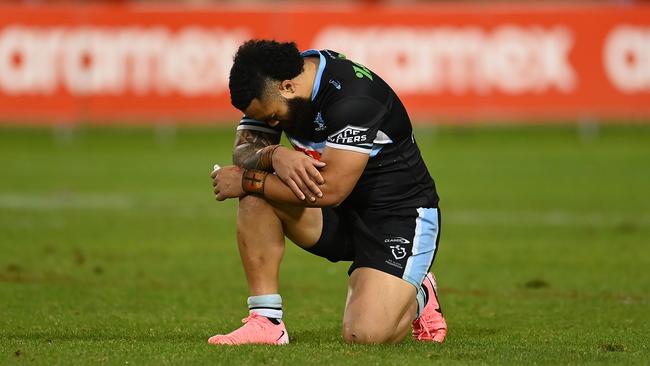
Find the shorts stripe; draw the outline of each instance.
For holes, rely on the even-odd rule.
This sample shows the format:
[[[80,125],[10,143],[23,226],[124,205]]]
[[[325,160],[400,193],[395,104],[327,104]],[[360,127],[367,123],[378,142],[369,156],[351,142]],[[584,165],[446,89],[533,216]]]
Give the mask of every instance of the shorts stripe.
[[[437,237],[439,233],[438,218],[439,213],[437,208],[417,208],[418,214],[412,248],[412,254],[408,259],[402,278],[412,284],[418,289],[427,273],[432,262],[437,248]]]

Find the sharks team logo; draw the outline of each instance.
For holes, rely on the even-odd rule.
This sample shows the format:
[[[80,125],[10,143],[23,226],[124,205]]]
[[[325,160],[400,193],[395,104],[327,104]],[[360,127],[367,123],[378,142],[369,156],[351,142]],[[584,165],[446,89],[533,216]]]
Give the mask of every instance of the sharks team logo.
[[[315,131],[322,131],[326,129],[326,127],[320,111],[317,114],[315,119],[314,122],[316,126],[315,129]]]

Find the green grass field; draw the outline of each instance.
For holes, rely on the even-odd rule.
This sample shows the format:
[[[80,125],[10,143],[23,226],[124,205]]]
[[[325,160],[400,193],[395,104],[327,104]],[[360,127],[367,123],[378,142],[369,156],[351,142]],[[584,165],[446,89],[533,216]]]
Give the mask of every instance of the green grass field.
[[[650,126],[602,127],[596,136],[580,137],[575,126],[438,128],[417,130],[418,141],[442,196],[443,229],[441,245],[434,267],[450,329],[447,341],[441,345],[407,342],[394,346],[354,346],[343,344],[340,334],[347,279],[347,264],[331,264],[288,244],[282,270],[282,295],[292,344],[285,347],[252,346],[233,348],[208,347],[206,339],[217,332],[235,329],[246,314],[246,286],[235,242],[236,201],[214,202],[209,174],[212,164],[229,162],[234,129],[180,129],[174,133],[140,128],[59,130],[41,129],[0,129],[0,364],[190,364],[267,365],[386,364],[648,364],[650,356]]]

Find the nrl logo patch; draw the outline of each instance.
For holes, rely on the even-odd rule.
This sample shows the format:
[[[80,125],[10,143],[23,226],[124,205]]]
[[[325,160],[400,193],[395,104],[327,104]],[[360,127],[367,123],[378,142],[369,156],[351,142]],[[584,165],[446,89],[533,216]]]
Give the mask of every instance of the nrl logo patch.
[[[405,257],[407,253],[405,248],[399,245],[392,245],[394,246],[390,246],[392,254],[396,260],[397,260],[401,259]]]
[[[361,142],[365,142],[367,140],[367,136],[363,133],[368,129],[354,126],[348,125],[347,126],[331,135],[327,139],[329,142],[339,144],[348,144]]]

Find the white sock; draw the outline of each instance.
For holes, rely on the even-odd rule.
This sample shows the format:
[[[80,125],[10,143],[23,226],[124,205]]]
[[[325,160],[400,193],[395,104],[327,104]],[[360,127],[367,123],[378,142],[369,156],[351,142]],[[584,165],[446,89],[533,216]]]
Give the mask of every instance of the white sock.
[[[278,294],[269,294],[265,295],[261,295],[248,297],[247,304],[248,304],[249,312],[255,312],[262,316],[270,318],[281,319],[283,314],[282,307],[282,297]]]
[[[425,285],[421,285],[418,290],[416,295],[416,299],[418,307],[417,310],[416,318],[417,320],[420,316],[425,306],[428,301],[428,295],[427,291],[424,286]]]

